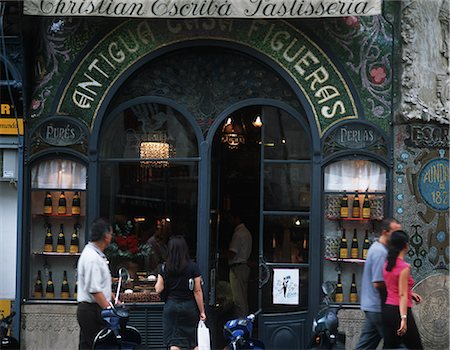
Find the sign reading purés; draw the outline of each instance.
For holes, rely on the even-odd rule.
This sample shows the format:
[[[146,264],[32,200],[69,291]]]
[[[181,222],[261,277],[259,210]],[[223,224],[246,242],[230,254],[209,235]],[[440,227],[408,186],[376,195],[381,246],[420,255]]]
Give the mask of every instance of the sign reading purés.
[[[48,144],[55,146],[66,146],[73,145],[77,144],[83,135],[83,129],[77,124],[71,121],[66,118],[60,119],[53,119],[43,123],[40,127],[39,131],[39,135],[42,140]]]
[[[381,14],[381,0],[24,0],[24,14],[46,16],[100,16],[154,18],[304,18],[327,17],[356,16],[368,16]]]

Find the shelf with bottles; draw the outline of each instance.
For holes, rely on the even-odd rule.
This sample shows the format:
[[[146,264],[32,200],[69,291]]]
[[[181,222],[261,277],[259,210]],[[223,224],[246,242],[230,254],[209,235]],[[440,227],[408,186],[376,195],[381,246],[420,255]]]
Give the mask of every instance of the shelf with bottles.
[[[59,274],[53,274],[52,270],[49,270],[49,265],[42,265],[37,271],[33,273],[31,277],[33,280],[31,285],[33,285],[30,297],[33,300],[45,300],[52,301],[59,300],[74,301],[77,297],[77,289],[76,274],[72,274],[72,276],[65,270]]]
[[[34,217],[38,216],[55,217],[85,217],[86,198],[83,194],[85,190],[63,190],[65,189],[52,190],[32,189],[32,216]]]
[[[76,253],[66,252],[62,253],[54,252],[53,252],[33,251],[32,254],[38,256],[47,256],[58,257],[58,256],[62,257],[69,256],[78,257],[82,254],[80,253]]]
[[[325,280],[330,281],[335,287],[335,292],[330,296],[332,304],[347,305],[358,305],[359,301],[359,297],[360,283],[362,274],[362,270],[350,271],[338,267],[331,270],[325,275]]]
[[[363,264],[365,263],[365,259],[355,258],[344,258],[346,259],[340,258],[332,258],[328,257],[324,260],[341,263],[359,264]]]

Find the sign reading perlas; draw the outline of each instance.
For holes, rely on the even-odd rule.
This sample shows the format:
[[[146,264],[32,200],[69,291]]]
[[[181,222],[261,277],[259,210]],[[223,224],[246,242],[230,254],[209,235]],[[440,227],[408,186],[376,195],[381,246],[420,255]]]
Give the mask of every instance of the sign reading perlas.
[[[381,6],[382,0],[24,0],[24,14],[28,15],[51,16],[97,16],[151,18],[284,18],[304,18],[327,17],[358,16],[369,16],[381,14]]]

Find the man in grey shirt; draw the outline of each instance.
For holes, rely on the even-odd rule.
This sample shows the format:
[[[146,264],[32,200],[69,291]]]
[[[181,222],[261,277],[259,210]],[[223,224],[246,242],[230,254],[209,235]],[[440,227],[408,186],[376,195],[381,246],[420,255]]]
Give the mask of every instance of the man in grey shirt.
[[[361,308],[365,314],[365,320],[360,338],[358,343],[356,349],[360,350],[371,349],[376,349],[380,341],[383,337],[382,310],[382,306],[386,299],[386,290],[383,277],[383,270],[387,255],[387,245],[389,241],[391,233],[401,229],[401,225],[395,218],[387,218],[382,222],[381,235],[378,241],[374,242],[369,249],[364,267],[361,289]]]

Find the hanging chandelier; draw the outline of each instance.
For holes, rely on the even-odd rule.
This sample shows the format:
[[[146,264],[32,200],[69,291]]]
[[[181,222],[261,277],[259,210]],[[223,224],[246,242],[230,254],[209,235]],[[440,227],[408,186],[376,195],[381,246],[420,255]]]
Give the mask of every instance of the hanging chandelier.
[[[246,131],[245,126],[240,119],[233,121],[232,117],[228,117],[222,128],[222,135],[221,139],[222,143],[227,144],[228,148],[233,149],[237,149],[241,144],[245,144],[246,140]]]
[[[154,132],[147,135],[144,140],[141,140],[139,147],[139,152],[141,160],[140,164],[145,166],[160,167],[167,167],[169,164],[169,162],[163,159],[173,158],[175,154],[174,148],[167,142],[167,138],[165,134],[160,132]]]

